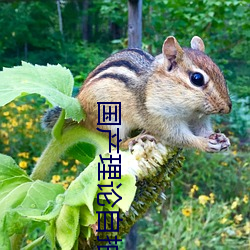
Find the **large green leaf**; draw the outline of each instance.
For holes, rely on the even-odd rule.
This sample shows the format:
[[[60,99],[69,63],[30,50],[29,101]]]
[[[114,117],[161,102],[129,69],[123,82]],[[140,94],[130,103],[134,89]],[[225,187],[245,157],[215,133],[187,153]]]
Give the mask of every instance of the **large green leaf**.
[[[80,104],[76,98],[71,97],[73,89],[74,80],[70,71],[64,67],[60,65],[49,65],[45,66],[33,65],[22,61],[22,66],[17,66],[13,68],[4,68],[2,72],[0,72],[0,107],[8,103],[13,100],[17,97],[23,95],[36,93],[44,97],[54,106],[59,106],[65,110],[66,114],[66,118],[71,118],[74,120],[79,121],[83,119],[84,115]]]
[[[79,220],[80,208],[66,205],[64,205],[61,211],[59,216],[56,221],[56,236],[59,243],[62,249],[67,250],[71,250],[73,247],[77,238],[79,233],[79,229],[80,225],[79,224]]]
[[[64,188],[60,185],[43,182],[39,180],[35,181],[31,180],[24,171],[20,169],[11,157],[0,154],[0,202],[1,206],[0,213],[0,249],[9,249],[9,237],[15,233],[21,233],[24,227],[28,225],[33,220],[29,217],[41,216],[45,213],[49,213],[51,219],[55,219],[58,215],[62,206],[61,204],[64,199],[56,199],[59,194],[64,193]],[[43,223],[45,221],[39,220]]]

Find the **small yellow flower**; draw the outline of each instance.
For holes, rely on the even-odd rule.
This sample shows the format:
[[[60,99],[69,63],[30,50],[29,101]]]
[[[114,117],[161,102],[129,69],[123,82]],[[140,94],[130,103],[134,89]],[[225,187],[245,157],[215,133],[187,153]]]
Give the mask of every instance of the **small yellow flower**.
[[[232,153],[234,156],[237,155],[237,150],[233,150]]]
[[[8,111],[4,111],[6,112],[3,112],[4,117],[5,116],[9,116],[9,112]]]
[[[221,162],[221,165],[226,167],[227,165],[228,167],[228,163],[226,162]]]
[[[236,230],[236,236],[241,237],[243,233],[242,232],[241,230]]]
[[[190,188],[189,196],[192,198],[195,192],[199,190],[199,187],[197,185],[193,185],[191,189]]]
[[[209,195],[210,199],[210,203],[213,204],[215,201],[215,197],[214,193],[210,193]]]
[[[68,166],[69,163],[67,161],[63,160],[62,159],[62,163],[64,166]]]
[[[247,221],[244,227],[244,230],[246,234],[250,234],[250,222],[248,221]]]
[[[33,125],[33,121],[31,120],[27,122],[26,123],[26,128],[28,129],[32,129]]]
[[[17,127],[18,125],[18,124],[16,120],[12,120],[11,123],[12,127]]]
[[[77,172],[77,168],[76,165],[74,165],[71,167],[71,171],[76,172]]]
[[[80,164],[82,163],[78,160],[75,160],[75,164],[79,165]]]
[[[13,103],[11,103],[8,105],[12,108],[16,108],[16,104],[12,102]]]
[[[182,246],[179,250],[186,250],[186,247]]]
[[[19,164],[20,168],[25,169],[28,167],[28,163],[25,161],[20,161]]]
[[[235,215],[234,218],[235,223],[238,224],[243,220],[243,218],[242,214],[238,214],[240,215]]]
[[[231,207],[231,209],[235,209],[239,204],[239,199],[237,196],[235,200],[232,204]]]
[[[67,182],[71,182],[76,178],[73,176],[67,176],[66,179]]]
[[[9,136],[7,132],[3,130],[0,130],[0,136],[3,138],[8,138]]]
[[[58,183],[59,182],[61,178],[60,175],[53,175],[52,178],[51,182],[54,183]]]
[[[248,195],[244,195],[243,200],[243,201],[246,205],[249,201],[249,199]]]
[[[189,207],[184,208],[182,210],[182,214],[187,217],[189,217],[192,213],[192,209]]]
[[[64,181],[63,186],[66,191],[67,187],[68,189],[69,183],[65,182]]]
[[[224,238],[228,237],[227,236],[227,234],[223,232],[222,234],[221,232],[221,237]]]
[[[198,198],[200,204],[202,204],[204,206],[210,199],[208,196],[204,195],[200,195]]]
[[[27,158],[28,160],[29,156],[29,152],[22,152],[18,153],[19,158],[20,157]]]
[[[228,219],[224,217],[225,218],[223,218],[220,220],[220,224],[225,224],[228,220]]]
[[[32,157],[32,160],[35,162],[37,162],[39,158],[40,157]]]
[[[201,245],[201,243],[199,239],[197,237],[194,242],[197,247],[200,247]]]

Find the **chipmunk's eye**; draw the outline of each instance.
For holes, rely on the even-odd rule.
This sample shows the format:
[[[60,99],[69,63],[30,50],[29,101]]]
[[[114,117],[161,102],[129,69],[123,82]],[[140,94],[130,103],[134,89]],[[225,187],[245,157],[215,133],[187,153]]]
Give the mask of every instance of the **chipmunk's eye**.
[[[194,72],[196,73],[191,73],[190,75],[190,79],[192,83],[196,86],[200,87],[204,85],[204,78],[202,74],[198,72]]]

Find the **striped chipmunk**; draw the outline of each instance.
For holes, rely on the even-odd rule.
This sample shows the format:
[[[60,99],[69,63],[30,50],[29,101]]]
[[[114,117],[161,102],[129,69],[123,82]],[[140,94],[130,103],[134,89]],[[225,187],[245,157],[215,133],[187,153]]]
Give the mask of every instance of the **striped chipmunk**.
[[[230,145],[229,139],[223,134],[214,132],[210,121],[210,114],[226,114],[230,112],[232,106],[227,87],[224,77],[217,65],[204,53],[205,47],[202,39],[195,35],[191,41],[191,48],[181,48],[175,37],[170,36],[164,41],[161,54],[155,57],[139,49],[126,49],[112,55],[94,69],[87,77],[77,97],[86,113],[86,119],[82,124],[86,127],[97,132],[98,108],[97,102],[121,102],[121,125],[103,125],[98,127],[116,133],[116,128],[119,127],[120,138],[130,143],[123,143],[126,147],[138,139],[152,139],[165,145],[196,148],[208,152],[218,152],[228,149]],[[43,121],[52,125],[50,112],[55,120],[59,115],[61,109],[57,108],[57,111],[49,111]],[[144,131],[135,139],[128,139],[132,130],[139,130]]]

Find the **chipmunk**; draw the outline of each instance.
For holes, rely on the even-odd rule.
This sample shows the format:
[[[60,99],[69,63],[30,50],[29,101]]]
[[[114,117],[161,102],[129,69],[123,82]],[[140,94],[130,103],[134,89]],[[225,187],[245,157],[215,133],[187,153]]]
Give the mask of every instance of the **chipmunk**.
[[[148,135],[153,136],[155,140],[167,145],[181,147],[190,147],[209,152],[218,152],[226,149],[231,145],[228,139],[223,133],[214,133],[210,120],[210,114],[226,114],[230,112],[232,106],[225,80],[218,66],[204,53],[205,47],[202,39],[195,35],[191,41],[191,48],[182,48],[174,36],[168,36],[164,42],[162,48],[162,54],[155,57],[140,49],[125,49],[109,57],[92,71],[87,78],[77,97],[87,116],[83,126],[96,131],[98,115],[98,107],[97,102],[121,102],[121,115],[120,138],[126,140],[132,130],[140,129],[146,132],[138,136],[144,137]],[[101,129],[108,129],[115,133],[117,125],[102,125]]]

